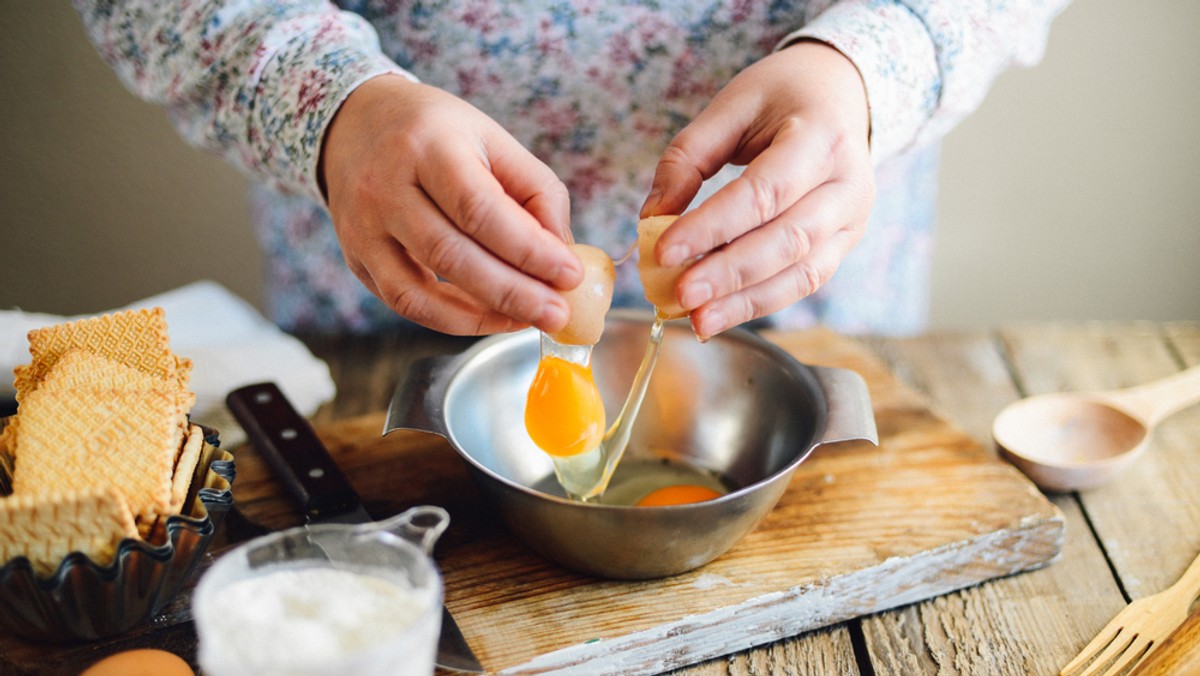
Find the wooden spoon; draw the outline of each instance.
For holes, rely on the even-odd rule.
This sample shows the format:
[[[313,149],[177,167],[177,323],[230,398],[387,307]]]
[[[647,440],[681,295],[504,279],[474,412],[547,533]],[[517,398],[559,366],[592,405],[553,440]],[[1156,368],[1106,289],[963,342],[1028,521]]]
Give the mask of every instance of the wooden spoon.
[[[1198,366],[1144,385],[1106,392],[1086,393],[1053,393],[1026,398],[1004,407],[993,423],[993,436],[1002,454],[1042,488],[1051,491],[1068,491],[1088,488],[1101,484],[1133,463],[1148,445],[1155,426],[1162,420],[1200,400],[1200,370]]]

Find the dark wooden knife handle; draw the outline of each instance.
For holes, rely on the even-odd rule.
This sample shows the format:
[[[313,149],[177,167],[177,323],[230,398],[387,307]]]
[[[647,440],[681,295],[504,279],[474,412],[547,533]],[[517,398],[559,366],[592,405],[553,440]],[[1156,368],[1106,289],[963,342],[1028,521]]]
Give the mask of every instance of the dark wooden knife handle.
[[[234,390],[226,397],[226,404],[245,431],[250,442],[264,457],[283,481],[286,488],[304,509],[307,518],[312,519],[347,511],[360,505],[358,496],[306,419],[298,413],[274,383],[258,383]]]

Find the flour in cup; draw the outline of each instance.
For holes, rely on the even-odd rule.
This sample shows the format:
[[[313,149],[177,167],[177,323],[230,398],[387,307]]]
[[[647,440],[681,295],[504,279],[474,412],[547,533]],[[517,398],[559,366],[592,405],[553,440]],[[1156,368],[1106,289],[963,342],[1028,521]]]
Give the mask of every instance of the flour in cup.
[[[266,568],[264,573],[234,582],[214,595],[198,612],[197,622],[211,635],[202,636],[200,662],[206,674],[312,674],[343,673],[430,674],[441,616],[431,612],[435,600],[429,590],[412,590],[399,581],[334,567],[282,565]]]

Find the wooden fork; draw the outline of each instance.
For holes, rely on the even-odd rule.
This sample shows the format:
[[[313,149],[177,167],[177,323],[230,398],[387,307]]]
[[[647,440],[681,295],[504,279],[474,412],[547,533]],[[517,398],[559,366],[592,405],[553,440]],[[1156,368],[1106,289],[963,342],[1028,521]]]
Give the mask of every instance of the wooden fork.
[[[1177,627],[1187,619],[1190,606],[1200,593],[1200,556],[1198,556],[1175,584],[1159,593],[1135,600],[1119,613],[1113,619],[1079,654],[1060,671],[1060,676],[1077,676],[1116,675],[1135,665],[1148,655]]]

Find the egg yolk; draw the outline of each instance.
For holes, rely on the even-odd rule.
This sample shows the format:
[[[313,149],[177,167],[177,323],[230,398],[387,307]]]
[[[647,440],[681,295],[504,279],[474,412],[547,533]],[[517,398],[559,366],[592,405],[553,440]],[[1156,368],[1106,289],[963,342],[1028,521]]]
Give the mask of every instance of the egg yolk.
[[[589,367],[551,356],[542,358],[528,393],[525,412],[525,425],[531,438],[540,449],[553,456],[572,456],[594,449],[600,445],[604,433],[605,415],[603,403]]]
[[[117,653],[95,663],[82,672],[81,676],[193,676],[194,672],[184,660],[175,654],[157,649],[134,649]]]
[[[678,485],[668,486],[652,491],[637,502],[635,506],[663,506],[687,504],[705,501],[721,497],[722,493],[703,486],[682,484]]]

